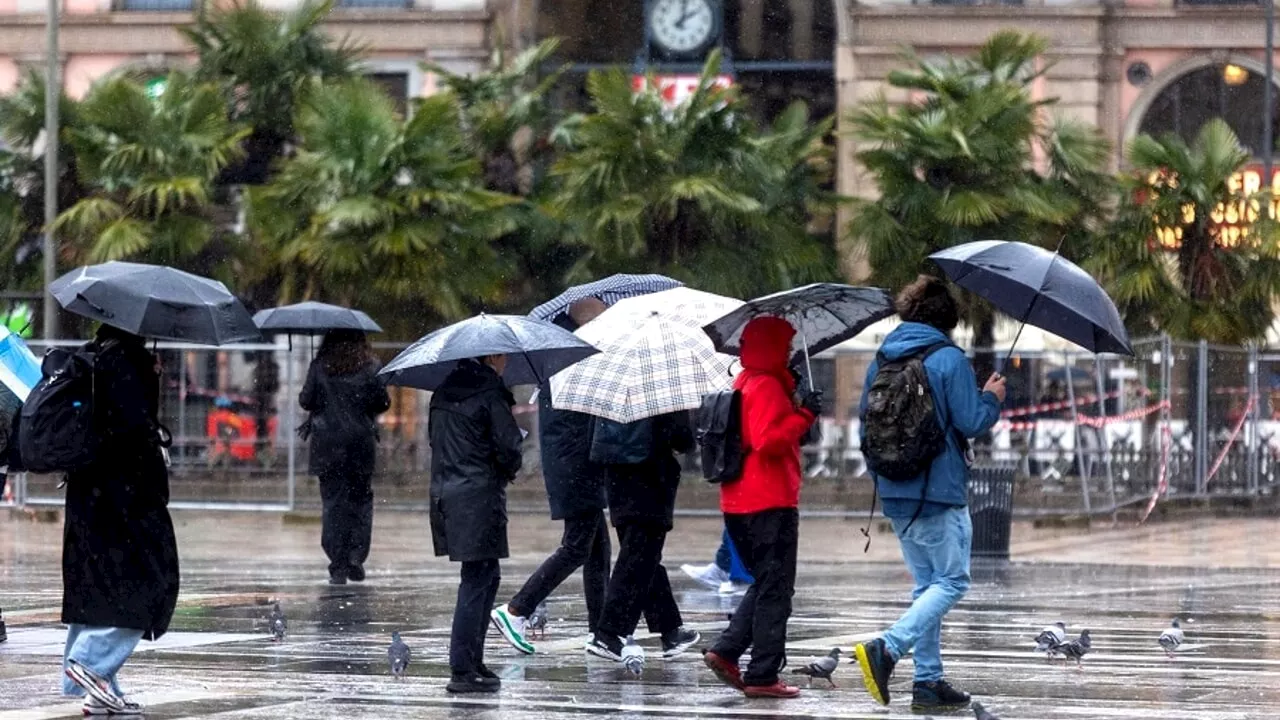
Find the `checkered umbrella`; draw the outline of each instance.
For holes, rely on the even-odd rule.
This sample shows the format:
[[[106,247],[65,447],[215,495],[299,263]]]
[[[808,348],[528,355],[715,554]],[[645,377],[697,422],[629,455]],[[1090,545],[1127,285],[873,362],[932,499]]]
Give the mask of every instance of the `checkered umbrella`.
[[[580,329],[576,334],[601,350],[600,354],[586,359],[553,376],[550,382],[553,407],[581,412],[625,423],[672,412],[698,408],[704,394],[730,388],[733,357],[715,352],[709,339],[699,326],[678,317],[651,310],[647,315],[626,311],[617,313],[621,303]]]
[[[671,278],[657,274],[634,275],[630,274],[616,274],[597,281],[569,288],[558,296],[536,307],[529,313],[530,317],[545,320],[552,320],[561,313],[566,311],[572,303],[590,297],[596,297],[607,305],[612,305],[622,299],[658,292],[682,286],[680,282]]]

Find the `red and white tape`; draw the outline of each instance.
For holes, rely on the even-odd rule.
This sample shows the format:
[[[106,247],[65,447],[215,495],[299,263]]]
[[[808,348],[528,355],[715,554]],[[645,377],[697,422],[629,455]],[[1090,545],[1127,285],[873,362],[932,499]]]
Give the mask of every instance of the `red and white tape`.
[[[1162,446],[1161,460],[1158,477],[1157,487],[1153,494],[1138,523],[1143,525],[1154,509],[1160,497],[1166,493],[1168,488],[1168,464],[1172,443],[1171,421],[1167,417],[1162,424],[1161,440]]]
[[[1205,479],[1205,487],[1207,488],[1208,483],[1212,480],[1220,468],[1232,446],[1238,438],[1246,421],[1251,414],[1253,408],[1255,403],[1255,398],[1251,397],[1246,405],[1245,409],[1232,431],[1226,443],[1215,460]]]
[[[1153,405],[1133,410],[1119,415],[1099,417],[1089,416],[1077,413],[1076,422],[1090,427],[1099,428],[1109,424],[1132,421],[1144,418],[1153,413],[1169,407],[1168,400]],[[1007,420],[1003,420],[996,425],[996,429],[1008,429],[1012,431],[1032,431],[1043,421],[1012,422]]]

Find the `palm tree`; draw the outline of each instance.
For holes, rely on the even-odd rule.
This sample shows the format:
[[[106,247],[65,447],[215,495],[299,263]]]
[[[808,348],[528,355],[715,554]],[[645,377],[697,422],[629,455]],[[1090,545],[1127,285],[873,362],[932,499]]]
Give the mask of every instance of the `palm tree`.
[[[260,184],[266,181],[275,162],[284,155],[288,143],[294,141],[294,112],[321,81],[352,77],[363,48],[346,40],[334,41],[323,31],[322,23],[333,8],[333,0],[306,0],[286,13],[269,12],[255,0],[236,0],[230,6],[214,7],[180,32],[192,43],[198,56],[197,78],[219,84],[223,91],[231,121],[253,129],[245,141],[243,161],[228,167],[221,181],[228,184]]]
[[[255,235],[268,247],[276,249],[288,270],[285,298],[315,295],[328,288],[335,301],[412,310],[412,314],[396,313],[416,334],[421,328],[420,310],[425,309],[440,318],[454,319],[496,298],[507,266],[489,243],[510,229],[509,220],[498,212],[515,199],[483,188],[480,166],[464,141],[456,98],[444,93],[419,101],[410,119],[401,118],[381,88],[363,79],[319,88],[296,120],[300,142],[297,155],[285,162],[271,184],[251,192],[250,222]]]
[[[573,224],[586,253],[578,267],[591,274],[625,270],[661,272],[688,279],[711,291],[747,296],[835,276],[834,250],[809,228],[813,213],[830,213],[835,197],[821,189],[830,175],[830,150],[822,140],[832,127],[828,120],[810,125],[803,104],[790,109],[772,129],[761,130],[752,124],[737,94],[714,87],[720,59],[714,54],[705,66],[699,86],[686,102],[669,109],[655,90],[633,92],[630,78],[619,70],[592,73],[587,84],[595,111],[567,119],[556,132],[564,149],[552,172],[560,182],[554,207]]]
[[[1205,124],[1191,145],[1173,134],[1162,137],[1140,136],[1130,143],[1126,156],[1132,172],[1125,176],[1116,217],[1105,240],[1096,242],[1085,266],[1104,282],[1134,330],[1162,331],[1179,340],[1207,340],[1212,343],[1236,345],[1263,337],[1275,318],[1274,303],[1280,295],[1280,237],[1274,222],[1261,210],[1263,199],[1247,197],[1231,180],[1250,159],[1228,124],[1217,118]],[[1223,220],[1233,220],[1243,239],[1225,234]]]
[[[61,213],[54,227],[70,239],[79,259],[94,262],[117,259],[135,259],[178,266],[207,273],[224,268],[221,262],[229,250],[211,215],[211,197],[215,179],[226,166],[239,156],[241,142],[248,132],[230,124],[217,86],[199,82],[182,71],[168,74],[164,92],[154,100],[142,85],[127,76],[112,77],[94,86],[78,106],[78,124],[66,132],[88,195]]]
[[[1046,71],[1036,63],[1048,44],[1040,38],[1007,31],[992,36],[974,56],[936,61],[914,58],[912,68],[889,74],[889,85],[919,95],[919,100],[892,106],[883,96],[852,113],[852,135],[865,146],[856,156],[875,180],[881,196],[857,202],[847,234],[851,251],[868,259],[875,283],[898,288],[924,270],[927,255],[947,247],[980,239],[1016,239],[1062,249],[1069,255],[1085,250],[1085,242],[1098,227],[1114,184],[1104,171],[1108,147],[1096,130],[1067,119],[1045,120],[1046,109],[1054,100],[1033,100],[1031,85]],[[979,348],[992,346],[995,317],[987,304],[968,301],[966,313]]]

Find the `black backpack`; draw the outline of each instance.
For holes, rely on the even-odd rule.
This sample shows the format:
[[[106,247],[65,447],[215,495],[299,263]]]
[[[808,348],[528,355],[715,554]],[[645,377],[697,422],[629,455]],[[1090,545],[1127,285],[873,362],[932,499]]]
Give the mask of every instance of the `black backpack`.
[[[917,353],[888,362],[882,353],[877,355],[877,371],[869,389],[866,408],[861,417],[864,433],[862,449],[868,468],[877,476],[893,481],[911,481],[923,474],[938,455],[944,451],[947,433],[938,420],[935,401],[923,362],[934,352],[953,345],[942,341]]]
[[[732,482],[740,478],[743,471],[747,449],[743,440],[741,412],[742,396],[738,390],[726,390],[704,395],[697,416],[696,436],[701,450],[701,467],[704,478],[712,483]]]
[[[28,471],[35,473],[71,472],[85,468],[97,457],[99,443],[99,434],[94,422],[94,367],[98,353],[107,348],[92,343],[76,349],[55,348],[48,351],[42,362],[42,378],[29,395],[20,412],[19,454],[22,466]]]

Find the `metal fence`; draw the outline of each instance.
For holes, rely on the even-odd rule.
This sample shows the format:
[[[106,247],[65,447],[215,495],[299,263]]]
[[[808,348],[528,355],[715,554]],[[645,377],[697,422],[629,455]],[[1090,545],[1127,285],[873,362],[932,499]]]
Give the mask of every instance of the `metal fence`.
[[[1187,497],[1267,495],[1275,491],[1280,475],[1280,351],[1174,343],[1157,338],[1136,342],[1134,359],[1066,352],[1018,352],[1004,368],[1010,391],[999,425],[974,444],[982,459],[1011,464],[1017,469],[1017,513],[1104,513],[1148,502],[1154,493]],[[296,402],[314,347],[304,340],[222,348],[164,343],[155,346],[165,368],[161,416],[173,434],[171,492],[175,507],[277,509],[319,506],[318,490],[308,471],[308,446],[294,431],[304,418]],[[859,447],[857,404],[871,351],[856,351],[815,357],[812,375],[835,405],[822,422],[822,441],[805,451],[806,503],[816,511],[826,504],[846,509],[866,506],[871,496]],[[381,434],[375,483],[381,504],[420,507],[427,502],[429,454],[426,432],[427,393],[392,387],[392,409],[380,419]],[[63,496],[56,477],[11,477],[4,504],[58,504]],[[540,464],[535,431],[527,442],[524,475],[537,479]],[[517,404],[517,418],[527,431],[536,428],[535,405]],[[376,345],[385,362],[404,346]],[[520,483],[520,492],[535,493],[541,482]],[[46,346],[36,340],[31,349],[40,354]]]

